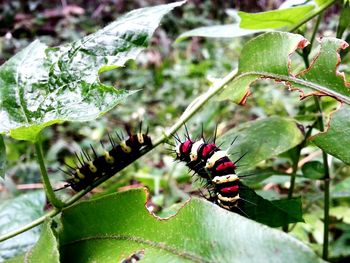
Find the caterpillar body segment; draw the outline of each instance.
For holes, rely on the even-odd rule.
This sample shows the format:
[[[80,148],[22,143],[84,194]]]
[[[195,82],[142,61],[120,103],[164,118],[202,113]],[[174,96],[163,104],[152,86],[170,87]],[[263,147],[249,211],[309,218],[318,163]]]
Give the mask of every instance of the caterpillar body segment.
[[[186,140],[180,141],[177,137],[177,145],[175,146],[176,158],[181,161],[184,161],[189,168],[194,171],[197,175],[205,180],[212,200],[220,206],[229,210],[233,210],[237,207],[241,199],[239,194],[240,188],[240,184],[239,177],[236,173],[236,163],[230,160],[227,151],[221,150],[215,143],[215,135],[213,141],[214,142],[206,142],[204,138],[197,140],[192,140],[187,133]]]
[[[67,183],[64,188],[70,187],[75,191],[79,191],[84,189],[91,185],[97,179],[105,176],[110,177],[120,171],[139,157],[143,149],[152,147],[152,141],[148,133],[144,134],[140,132],[133,134],[128,132],[129,136],[126,140],[121,140],[118,145],[110,135],[109,138],[112,148],[108,151],[106,149],[102,155],[98,155],[92,146],[93,156],[88,155],[85,151],[80,157],[76,154],[79,163],[74,167],[67,165],[69,171],[63,171],[71,176],[67,179]]]

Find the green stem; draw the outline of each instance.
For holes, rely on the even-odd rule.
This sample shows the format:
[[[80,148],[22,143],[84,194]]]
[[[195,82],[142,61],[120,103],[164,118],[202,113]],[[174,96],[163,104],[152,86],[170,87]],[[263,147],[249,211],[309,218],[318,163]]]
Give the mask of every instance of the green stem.
[[[302,51],[302,57],[304,61],[305,66],[307,69],[310,65],[309,61],[309,57],[312,47],[313,44],[319,27],[322,17],[323,13],[322,12],[318,15],[316,23],[314,27],[310,41],[310,45],[306,46]]]
[[[330,190],[329,192],[330,184],[330,178],[325,178],[324,181],[324,228],[323,245],[323,249],[322,258],[327,261],[328,259],[328,255],[329,237],[329,216],[330,196]]]
[[[37,226],[44,222],[46,219],[51,218],[60,213],[61,209],[59,208],[55,208],[43,216],[39,218],[20,228],[6,234],[0,237],[0,242],[4,241],[22,233],[31,229],[32,228]]]
[[[307,141],[311,134],[311,133],[314,126],[315,125],[310,126],[307,132],[306,132],[304,140],[298,145],[296,150],[297,150],[295,158],[293,158],[292,172],[290,182],[290,186],[288,190],[288,199],[291,199],[293,196],[293,194],[295,186],[295,181],[298,168],[298,165],[300,157],[301,151],[304,147],[305,146]],[[288,225],[284,225],[282,229],[284,232],[288,232]]]
[[[288,192],[288,199],[291,199],[293,196],[293,194],[295,186],[295,182],[296,174],[298,169],[298,165],[300,157],[300,155],[302,147],[300,145],[298,146],[297,147],[297,156],[294,160],[293,162],[291,178],[290,182],[290,186]]]
[[[193,105],[191,103],[190,108],[189,108],[184,112],[180,118],[169,130],[165,132],[164,136],[162,137],[154,143],[155,146],[165,141],[189,120],[207,101],[219,92],[234,78],[237,73],[237,69],[235,69],[228,74],[223,78],[215,82],[211,88],[196,101]]]
[[[293,32],[294,31],[307,22],[316,16],[321,13],[326,9],[337,1],[338,0],[332,0],[320,7],[315,10],[307,16],[297,24],[288,30],[289,32]]]
[[[166,132],[158,140],[153,143],[152,149],[148,149],[144,151],[140,154],[139,158],[160,144],[163,143],[173,134],[185,123],[211,98],[225,87],[227,83],[231,81],[235,76],[238,70],[234,70],[220,80],[214,83],[212,87],[204,94],[193,104],[191,108],[187,109],[177,122]],[[61,206],[55,208],[49,212],[45,215],[26,225],[16,230],[6,234],[0,237],[0,241],[6,240],[22,233],[42,223],[47,219],[52,217],[58,214],[62,211],[62,207],[67,207],[73,204],[90,191],[95,187],[108,179],[110,177],[102,177],[95,181],[93,185],[89,186],[85,189],[79,192],[63,203],[59,200],[61,202]],[[45,185],[45,190],[51,189],[51,192],[49,190],[47,193],[49,200],[53,197],[57,200],[55,194],[52,197],[49,193],[54,193],[48,179],[46,171],[44,164],[40,144],[35,144],[38,155],[38,160],[43,174],[42,178]],[[47,184],[49,186],[46,188]]]
[[[323,251],[322,256],[324,260],[328,260],[329,235],[329,217],[330,195],[330,175],[329,168],[327,152],[322,151],[324,171],[324,220]],[[319,122],[319,130],[324,133],[325,129],[323,118],[323,114],[321,102],[319,97],[314,97],[315,104],[317,108],[320,113]]]
[[[45,165],[41,147],[40,142],[37,141],[35,144],[36,154],[37,160],[40,166],[41,174],[41,178],[44,185],[44,189],[47,197],[49,201],[54,207],[59,208],[63,207],[64,203],[56,197],[56,196],[50,182]]]

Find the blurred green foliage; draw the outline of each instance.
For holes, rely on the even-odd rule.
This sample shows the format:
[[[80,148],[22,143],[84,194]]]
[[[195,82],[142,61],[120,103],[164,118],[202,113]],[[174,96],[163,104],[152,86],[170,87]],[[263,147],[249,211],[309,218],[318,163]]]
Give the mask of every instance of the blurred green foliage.
[[[57,124],[44,130],[42,137],[47,165],[52,183],[59,188],[66,177],[57,169],[65,162],[72,163],[74,159],[73,153],[88,148],[91,143],[100,152],[100,140],[107,142],[106,133],[124,129],[125,124],[136,128],[140,120],[150,127],[150,134],[156,139],[165,128],[173,124],[190,103],[207,89],[212,79],[224,76],[230,70],[236,67],[241,48],[248,38],[224,39],[212,39],[194,38],[174,44],[174,40],[183,32],[197,27],[232,23],[232,17],[226,14],[226,9],[233,8],[248,12],[264,11],[276,8],[281,1],[238,1],[234,4],[229,1],[193,1],[165,18],[152,41],[150,47],[139,56],[136,62],[128,62],[125,68],[101,73],[100,78],[102,82],[129,90],[143,89],[133,95],[128,106],[121,105],[94,122]],[[0,65],[36,38],[51,46],[73,41],[93,32],[119,17],[122,13],[139,7],[158,4],[166,1],[76,1],[72,4],[65,1],[2,1],[0,12]],[[226,102],[210,101],[188,124],[191,134],[198,135],[203,122],[206,134],[211,134],[217,123],[219,135],[242,123],[262,117],[277,116],[294,118],[306,128],[314,123],[316,109],[311,99],[298,100],[298,94],[287,91],[284,87],[275,85],[273,81],[265,80],[256,83],[247,104],[243,107]],[[184,165],[174,162],[170,154],[162,147],[158,147],[153,153],[133,164],[94,190],[88,197],[95,197],[140,185],[147,186],[151,191],[150,208],[161,214],[173,214],[172,206],[188,199],[189,195],[200,195],[200,183],[191,183],[192,179]],[[315,144],[308,143],[302,152],[301,169],[297,171],[295,194],[302,197],[305,224],[296,224],[291,233],[321,254],[322,245],[323,218],[322,186],[318,180],[320,172],[319,162],[323,159]],[[0,185],[1,205],[17,201],[40,186],[39,168],[34,159],[34,150],[31,143],[4,138],[6,146],[7,171]],[[349,233],[350,229],[349,201],[350,197],[349,166],[332,157],[332,170],[331,247],[331,261],[350,259]],[[259,163],[256,168],[254,176],[246,178],[247,183],[255,188],[265,198],[272,200],[286,196],[289,185],[289,175],[294,154],[292,150]],[[320,25],[320,35],[335,35],[339,6],[335,6],[326,12],[324,21]],[[322,99],[322,105],[328,119],[337,104],[332,98]],[[34,237],[30,242],[5,254],[4,258],[13,257],[35,242]],[[345,54],[340,68],[348,77],[350,73],[349,55]],[[60,191],[61,196],[71,195],[71,191]],[[43,206],[42,195],[36,199]],[[311,27],[303,33],[311,35]],[[35,213],[37,205],[29,205]],[[349,37],[349,32],[345,31],[344,38]],[[294,59],[300,62],[300,57]]]

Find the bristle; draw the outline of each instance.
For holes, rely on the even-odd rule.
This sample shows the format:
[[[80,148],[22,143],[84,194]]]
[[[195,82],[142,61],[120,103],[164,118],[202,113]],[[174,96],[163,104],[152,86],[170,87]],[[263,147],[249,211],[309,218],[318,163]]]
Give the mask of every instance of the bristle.
[[[203,121],[201,124],[201,138],[204,139],[204,130]]]
[[[176,145],[168,141],[168,142],[165,143],[175,148],[176,146]]]
[[[74,160],[72,160],[76,168],[75,169],[73,168],[75,171],[77,167],[79,170],[81,168],[78,163]]]
[[[245,202],[249,203],[255,206],[256,206],[258,205],[246,199],[243,199],[241,196],[240,199],[241,200]]]
[[[236,164],[249,152],[245,152],[244,154],[237,159],[234,163]],[[241,166],[242,166],[242,165],[241,164]]]
[[[100,140],[100,144],[101,144],[103,150],[105,150],[105,147],[102,141],[103,140]]]
[[[108,132],[107,134],[109,139],[110,145],[111,143],[112,148],[115,148],[116,144],[114,140]]]
[[[67,184],[62,187],[55,189],[54,188],[54,192],[62,190],[67,188],[71,186],[70,184]]]
[[[117,132],[115,132],[117,137],[119,140],[119,141],[123,141],[123,135],[119,135],[119,132],[115,131]]]
[[[213,144],[215,144],[217,136],[218,124],[217,122],[216,124],[213,137]]]
[[[245,178],[251,176],[256,175],[256,173],[251,173],[249,174],[240,174],[238,175],[240,179],[241,178]]]
[[[140,121],[139,128],[139,133],[143,132],[142,131],[142,121]]]
[[[91,161],[91,157],[90,156],[86,151],[82,150],[82,152],[87,160],[90,161]]]
[[[80,154],[80,156],[83,162],[85,163],[85,159],[84,161],[85,156],[83,154],[83,149]],[[87,159],[87,161],[88,161],[88,160]]]
[[[209,143],[210,142],[212,137],[211,136],[206,139],[203,138],[205,143]]]
[[[59,166],[57,169],[62,172],[70,176],[71,176],[73,175],[69,172],[65,170],[60,168]]]
[[[250,218],[239,206],[235,206],[235,208],[236,208],[244,215],[248,218]]]
[[[181,144],[181,139],[179,135],[177,134],[179,133],[175,133],[177,139]]]
[[[90,143],[90,148],[91,148],[94,155],[95,159],[98,158],[97,154],[95,150],[91,144]]]
[[[76,151],[75,153],[74,153],[77,159],[81,166],[84,166],[84,164],[83,160],[80,159]]]
[[[64,165],[70,169],[74,171],[75,171],[75,168],[74,168],[65,162],[64,161]]]
[[[172,137],[177,141],[180,143],[181,143],[181,141],[178,137],[177,138],[175,134],[172,134]]]
[[[233,140],[230,145],[233,145],[236,140],[237,140],[238,136],[236,136]]]
[[[189,140],[190,140],[190,137],[188,129],[186,124],[184,124],[186,134],[185,135],[186,139]]]

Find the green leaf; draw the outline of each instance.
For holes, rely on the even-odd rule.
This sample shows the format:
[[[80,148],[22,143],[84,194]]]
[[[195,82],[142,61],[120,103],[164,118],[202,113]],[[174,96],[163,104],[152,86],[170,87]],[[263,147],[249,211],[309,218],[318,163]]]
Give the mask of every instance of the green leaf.
[[[43,191],[37,191],[21,195],[13,199],[0,202],[0,235],[7,234],[7,233],[33,221],[43,215],[43,210],[45,203],[45,196]],[[23,253],[36,242],[39,236],[39,228],[36,227],[17,236],[5,241],[0,244],[0,261]]]
[[[204,200],[194,198],[181,209],[175,217],[160,220],[145,209],[146,197],[144,190],[139,189],[124,192],[107,196],[91,201],[83,202],[65,210],[62,215],[62,226],[60,234],[61,258],[62,262],[119,262],[134,253],[142,251],[142,261],[147,262],[271,262],[271,258],[276,262],[283,262],[287,257],[289,262],[320,262],[319,258],[304,244],[290,236],[280,231],[266,227],[236,214],[225,210]]]
[[[333,2],[329,0],[315,0],[316,4],[319,6],[327,5],[329,2]]]
[[[240,28],[238,24],[228,24],[226,25],[219,25],[203,27],[198,28],[182,33],[176,40],[176,42],[180,42],[185,39],[189,37],[197,36],[199,37],[220,38],[232,38],[244,36],[254,34],[256,33],[266,31],[264,30],[254,30],[244,29]]]
[[[240,190],[240,196],[242,200],[239,205],[240,209],[245,212],[241,214],[248,216],[251,219],[263,224],[267,225],[271,227],[278,227],[286,225],[292,223],[300,222],[304,222],[302,215],[302,204],[300,198],[277,200],[270,201],[265,199],[257,194],[251,189],[242,186]]]
[[[290,27],[300,22],[306,17],[316,8],[312,5],[302,5],[304,6],[290,7],[292,8],[281,9],[269,11],[258,13],[247,13],[242,11],[238,12],[239,17],[241,18],[240,27],[246,29],[273,29],[285,27]]]
[[[46,221],[42,229],[41,235],[38,241],[34,247],[29,251],[27,252],[25,256],[26,260],[25,262],[60,262],[59,257],[58,244],[55,236],[51,228],[52,221]]]
[[[8,133],[16,139],[36,141],[39,133],[44,127],[63,121],[85,121],[92,120],[108,111],[134,92],[108,86],[100,82],[98,73],[123,66],[125,62],[136,57],[147,45],[154,31],[158,26],[162,17],[176,6],[183,5],[183,1],[169,4],[139,9],[130,12],[104,28],[73,43],[55,48],[50,48],[36,40],[0,67],[0,115],[2,119],[0,126],[0,133]]]
[[[326,152],[332,155],[346,163],[350,165],[350,155],[349,146],[346,142],[350,136],[350,105],[343,105],[341,109],[333,113],[329,124],[328,125],[329,127],[327,131],[323,133],[320,133],[312,137],[311,140],[319,147]]]
[[[302,172],[303,174],[306,178],[315,179],[317,180],[323,178],[325,173],[324,171],[324,167],[322,163],[318,161],[312,161],[305,163],[302,167]]]
[[[6,150],[3,138],[0,134],[0,177],[2,177],[3,179],[6,169]]]
[[[235,78],[229,83],[220,96],[221,99],[231,99],[237,103],[244,103],[247,96],[250,94],[249,89],[250,84],[259,79],[271,79],[286,85],[290,88],[297,88],[301,93],[302,98],[312,95],[326,95],[331,96],[343,102],[350,103],[350,90],[345,82],[343,75],[338,74],[336,69],[339,62],[339,57],[338,50],[347,47],[346,42],[333,38],[323,38],[321,41],[321,48],[310,67],[297,75],[291,73],[290,66],[291,65],[289,57],[298,47],[303,48],[308,42],[302,35],[280,32],[270,32],[259,36],[246,43],[243,49],[239,61],[238,72]],[[310,89],[317,91],[312,93]]]
[[[222,137],[218,139],[219,144],[223,143],[221,149],[229,149],[230,158],[234,161],[243,155],[246,154],[238,163],[238,171],[247,170],[255,166],[262,161],[271,158],[292,148],[301,143],[304,138],[305,137],[295,121],[291,119],[279,117],[270,117],[268,118],[262,119],[245,123],[231,130]],[[237,138],[231,148],[230,145],[236,136]]]
[[[59,263],[60,262],[59,258],[58,243],[54,234],[51,228],[52,222],[51,220],[45,222],[42,228],[41,234],[39,239],[35,246],[29,250],[26,254],[19,257],[14,258],[6,262],[7,263],[13,262],[14,263],[26,262],[30,263],[43,262],[55,262]]]

